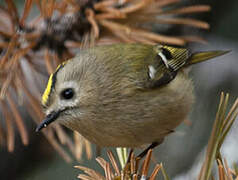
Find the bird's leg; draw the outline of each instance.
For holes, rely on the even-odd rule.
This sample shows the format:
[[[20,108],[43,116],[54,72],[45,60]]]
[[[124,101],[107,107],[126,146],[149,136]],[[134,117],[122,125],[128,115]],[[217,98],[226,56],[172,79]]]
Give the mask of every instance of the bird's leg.
[[[101,154],[101,150],[102,150],[100,146],[96,145],[96,157],[99,157]]]
[[[139,160],[143,158],[147,153],[150,149],[153,149],[159,145],[164,141],[162,140],[163,141],[155,142],[154,142],[141,153],[136,157],[136,160]]]
[[[126,164],[130,163],[131,158],[132,154],[134,151],[134,150],[135,149],[131,148],[128,156]]]

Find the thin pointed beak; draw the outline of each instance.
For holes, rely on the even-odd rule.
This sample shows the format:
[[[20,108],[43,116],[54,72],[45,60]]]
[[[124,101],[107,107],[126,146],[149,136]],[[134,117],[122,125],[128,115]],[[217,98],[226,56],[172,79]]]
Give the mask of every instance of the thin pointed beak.
[[[62,111],[58,110],[59,111],[54,111],[47,115],[45,119],[42,121],[44,122],[42,122],[37,126],[36,131],[37,132],[38,132],[43,128],[47,127],[47,125],[48,125],[57,119],[60,114]]]

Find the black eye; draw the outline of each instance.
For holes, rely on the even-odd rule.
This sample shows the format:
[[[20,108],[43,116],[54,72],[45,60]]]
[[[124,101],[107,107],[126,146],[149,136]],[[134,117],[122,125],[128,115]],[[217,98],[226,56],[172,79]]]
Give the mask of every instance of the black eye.
[[[169,50],[165,49],[166,48],[161,48],[162,52],[163,55],[164,53],[164,55],[168,60],[173,58],[172,55]]]
[[[74,94],[74,92],[72,88],[68,88],[66,89],[61,92],[61,97],[64,99],[68,99],[66,100],[73,98]]]

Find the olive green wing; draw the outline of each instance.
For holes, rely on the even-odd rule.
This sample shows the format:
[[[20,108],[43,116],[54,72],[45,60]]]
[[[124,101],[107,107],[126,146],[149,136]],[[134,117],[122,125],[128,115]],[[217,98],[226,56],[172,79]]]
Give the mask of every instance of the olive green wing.
[[[157,45],[159,46],[154,46],[153,51],[154,55],[152,59],[148,61],[149,63],[145,69],[147,68],[147,79],[144,79],[144,83],[143,84],[144,88],[158,88],[169,83],[170,82],[176,77],[178,71],[182,68],[193,64],[202,62],[222,55],[227,53],[230,51],[213,51],[201,52],[190,54],[188,50],[189,49],[178,47],[169,46],[161,45]]]
[[[181,48],[169,46],[164,46],[158,45],[160,46],[155,46],[153,50],[155,54],[154,59],[147,67],[148,71],[147,76],[148,78],[144,85],[146,89],[147,88],[158,88],[169,83],[170,82],[176,77],[178,71],[185,65],[188,58],[189,57],[188,50],[184,48]]]

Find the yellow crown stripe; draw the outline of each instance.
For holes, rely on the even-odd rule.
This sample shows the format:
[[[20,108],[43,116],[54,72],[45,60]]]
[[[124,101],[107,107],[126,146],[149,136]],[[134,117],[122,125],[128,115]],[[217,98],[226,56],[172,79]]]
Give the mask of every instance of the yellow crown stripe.
[[[56,72],[63,66],[64,66],[65,63],[62,63],[58,65],[55,71]]]
[[[56,75],[60,68],[61,68],[69,61],[66,61],[58,65],[54,73],[51,74],[48,81],[47,86],[42,96],[42,105],[46,106],[49,99],[50,94],[55,83],[56,77]]]
[[[51,74],[48,81],[47,86],[43,94],[42,99],[42,104],[45,106],[46,105],[49,98],[50,92],[51,92],[52,84],[53,80],[52,82],[53,74]]]

